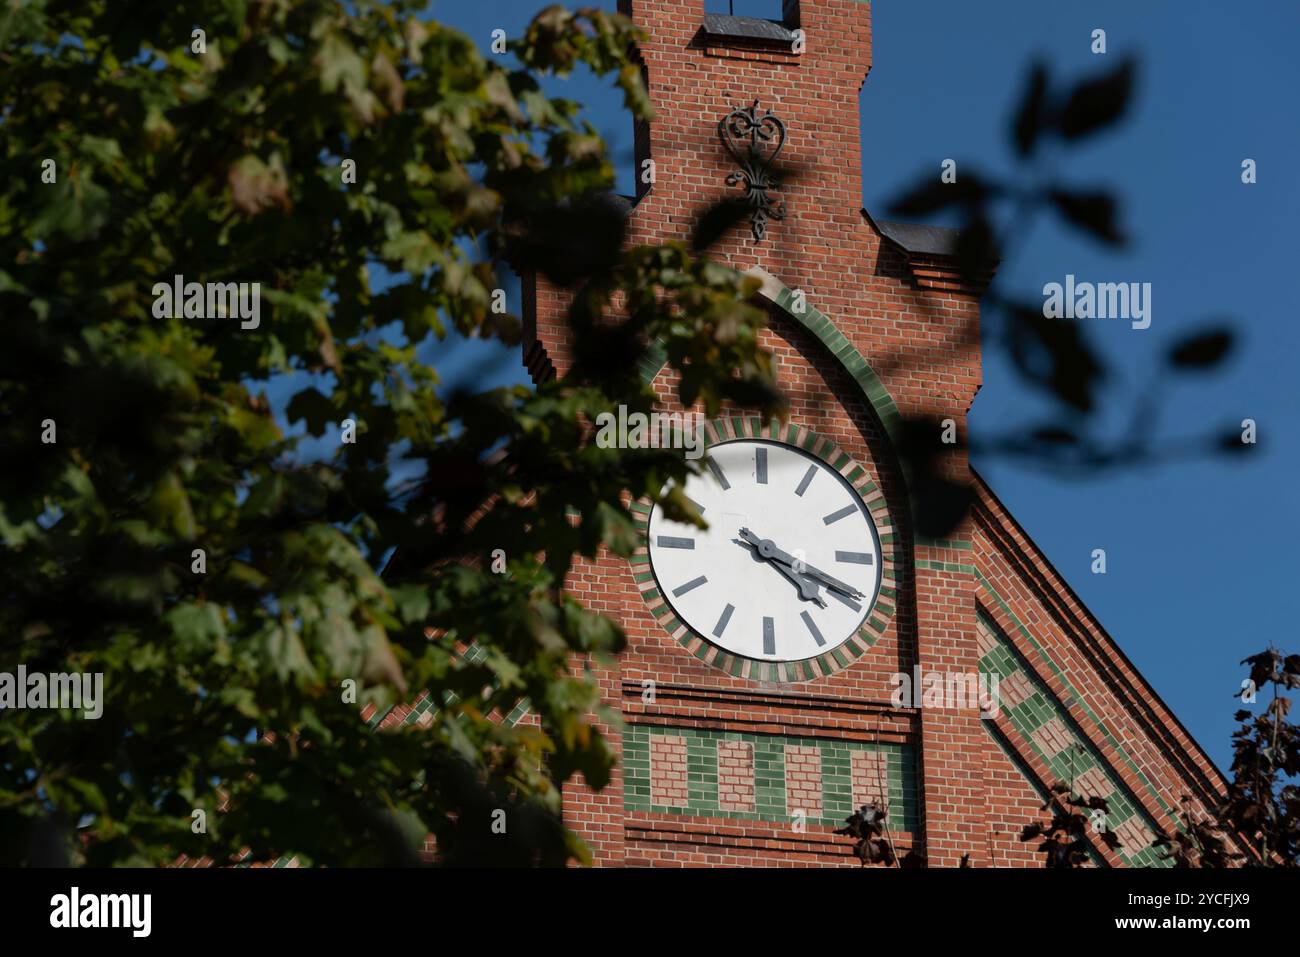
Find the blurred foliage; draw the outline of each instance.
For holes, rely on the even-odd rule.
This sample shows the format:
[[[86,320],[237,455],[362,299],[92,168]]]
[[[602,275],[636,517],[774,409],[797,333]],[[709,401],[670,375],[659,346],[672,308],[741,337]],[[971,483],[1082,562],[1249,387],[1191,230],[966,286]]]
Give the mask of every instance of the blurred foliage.
[[[1052,217],[1091,240],[1118,250],[1128,243],[1118,200],[1108,189],[1064,183],[1057,172],[1065,152],[1111,129],[1128,114],[1138,76],[1135,61],[1126,58],[1112,68],[1060,90],[1044,63],[1032,63],[1007,135],[1019,165],[999,178],[963,162],[956,182],[944,183],[932,172],[923,173],[892,201],[890,214],[911,218],[947,214],[961,230],[953,257],[966,285],[983,288],[978,336],[961,335],[963,341],[1002,349],[1025,387],[1048,400],[1048,418],[986,432],[969,444],[971,454],[1009,457],[1060,477],[1095,476],[1106,470],[1205,455],[1238,455],[1255,447],[1243,442],[1235,426],[1170,441],[1157,438],[1158,406],[1170,375],[1205,373],[1221,366],[1235,344],[1235,333],[1221,320],[1212,320],[1167,346],[1164,354],[1131,395],[1116,385],[1116,371],[1088,334],[1089,321],[1046,318],[1042,301],[1007,295],[989,272],[1013,256],[1039,217]],[[918,533],[939,538],[951,532],[962,519],[973,498],[968,484],[953,478],[950,462],[962,445],[943,441],[939,421],[917,417],[906,422],[901,456],[909,477]],[[1101,411],[1106,402],[1125,402],[1132,411],[1127,429],[1107,435]]]
[[[165,864],[181,853],[224,861],[246,848],[255,860],[295,853],[304,864],[407,863],[430,831],[448,861],[487,863],[560,862],[586,853],[558,821],[559,787],[576,774],[601,787],[614,758],[589,717],[599,710],[595,684],[565,667],[575,653],[614,654],[624,643],[619,627],[560,592],[575,555],[628,554],[636,539],[625,496],[654,495],[689,467],[679,454],[596,448],[588,423],[619,404],[649,411],[654,398],[634,370],[656,338],[681,376],[683,400],[714,412],[726,401],[777,410],[768,357],[756,345],[763,313],[747,304],[756,284],[677,245],[623,248],[621,222],[598,197],[613,181],[603,144],[572,102],[545,95],[537,77],[585,68],[614,78],[637,118],[649,116],[628,20],[596,10],[543,9],[505,56],[485,56],[468,36],[413,15],[423,4],[361,0],[198,0],[169,3],[37,0],[0,11],[0,144],[7,174],[0,186],[0,304],[7,336],[0,358],[0,670],[105,673],[102,718],[52,710],[0,711],[0,859],[5,863]],[[490,308],[504,259],[574,287],[578,364],[561,382],[439,397],[437,371],[416,361],[416,345],[456,331],[517,345],[521,323]],[[189,282],[261,282],[262,318],[256,330],[224,318],[154,318],[152,286],[180,274]],[[329,441],[330,455],[309,462],[271,415],[264,387],[291,374],[308,383],[289,403],[289,418]],[[430,725],[375,733],[358,716],[366,702],[384,709],[427,688],[439,706]],[[526,701],[539,723],[501,720]],[[190,832],[194,808],[207,809],[208,834]],[[343,419],[358,423],[355,444],[338,442]],[[494,810],[507,809],[505,836],[490,831]],[[504,548],[508,572],[493,574],[490,554]],[[342,182],[342,160],[356,161],[356,184]],[[55,184],[40,178],[45,158],[58,164]],[[347,678],[361,686],[357,703],[343,701]],[[58,428],[54,445],[40,441],[45,419]],[[205,551],[206,573],[194,573],[194,549]],[[205,31],[206,52],[194,52],[194,29]]]
[[[1291,699],[1281,692],[1300,688],[1300,655],[1285,655],[1272,647],[1241,662],[1251,668],[1246,688],[1254,693],[1271,695],[1261,715],[1242,708],[1233,717],[1240,725],[1233,735],[1232,779],[1225,802],[1215,811],[1218,829],[1242,835],[1253,853],[1246,861],[1257,866],[1294,868],[1300,866],[1300,727],[1289,720]],[[1215,866],[1212,859],[1202,866]]]
[[[1184,794],[1181,804],[1183,809],[1179,817],[1179,829],[1172,834],[1161,830],[1151,844],[1160,851],[1160,859],[1172,862],[1172,866],[1178,869],[1203,867],[1216,868],[1234,866],[1246,856],[1233,850],[1233,843],[1220,825],[1199,809],[1191,797]]]

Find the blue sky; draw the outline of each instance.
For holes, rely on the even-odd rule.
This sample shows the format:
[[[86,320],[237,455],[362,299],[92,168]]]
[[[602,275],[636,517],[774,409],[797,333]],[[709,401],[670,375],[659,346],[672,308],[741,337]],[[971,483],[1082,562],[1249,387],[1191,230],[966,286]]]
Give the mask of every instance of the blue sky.
[[[1017,169],[1005,134],[1029,60],[1041,56],[1062,83],[1104,69],[1129,52],[1139,57],[1138,91],[1125,123],[1068,154],[1058,172],[1067,183],[1110,186],[1121,200],[1128,247],[1108,250],[1049,220],[1037,221],[999,277],[1004,292],[1038,300],[1043,286],[1072,273],[1081,280],[1152,283],[1152,327],[1138,332],[1124,322],[1093,323],[1088,331],[1117,374],[1103,395],[1104,422],[1119,426],[1171,340],[1221,318],[1239,332],[1237,348],[1220,372],[1170,382],[1152,433],[1172,439],[1256,419],[1262,444],[1243,460],[1206,459],[1074,479],[1044,476],[1014,461],[976,456],[977,468],[1156,690],[1216,761],[1226,770],[1240,659],[1270,644],[1300,652],[1291,624],[1300,617],[1296,543],[1300,522],[1300,457],[1293,438],[1300,415],[1300,287],[1293,281],[1300,189],[1288,164],[1300,151],[1293,97],[1300,88],[1300,64],[1289,41],[1300,34],[1300,3],[1127,2],[1049,3],[1031,0],[976,4],[930,0],[881,0],[873,5],[874,66],[861,95],[864,205],[878,217],[901,188],[950,157],[962,168],[1006,174]],[[973,439],[1043,418],[1052,408],[1023,386],[996,350],[986,350],[983,387],[970,414]],[[584,103],[619,164],[619,191],[632,193],[632,128],[611,85],[580,76],[547,88]],[[479,388],[527,380],[516,353],[478,342],[445,342],[422,352],[450,382],[469,368]],[[433,16],[488,44],[494,27],[516,36],[542,3],[533,0],[433,4]],[[776,17],[780,0],[736,0],[736,12]],[[1257,160],[1258,184],[1242,185],[1239,172],[1244,158]],[[1108,54],[1090,53],[1090,33],[1106,29]],[[1107,575],[1089,571],[1095,547],[1107,552]],[[726,12],[728,0],[707,0],[709,10]]]

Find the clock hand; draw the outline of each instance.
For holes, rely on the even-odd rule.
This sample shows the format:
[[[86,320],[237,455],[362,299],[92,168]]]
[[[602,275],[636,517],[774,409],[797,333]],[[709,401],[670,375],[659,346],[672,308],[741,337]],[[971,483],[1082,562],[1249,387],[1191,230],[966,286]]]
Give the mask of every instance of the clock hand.
[[[768,562],[770,565],[782,574],[798,587],[802,598],[813,601],[820,607],[826,607],[826,601],[820,596],[818,584],[809,578],[800,575],[779,563]]]
[[[814,578],[819,579],[830,588],[855,598],[864,598],[865,596],[862,592],[805,562],[799,562],[805,573]]]
[[[798,588],[801,598],[815,602],[819,607],[826,607],[826,602],[819,594],[819,585],[810,578],[769,559],[768,564],[780,573]],[[741,541],[737,544],[746,544]]]
[[[859,598],[865,597],[862,592],[801,560],[797,559],[780,549],[769,539],[762,539],[747,528],[740,528],[739,533],[743,539],[753,545],[762,557],[789,566],[796,571],[821,580],[826,585],[849,596]]]

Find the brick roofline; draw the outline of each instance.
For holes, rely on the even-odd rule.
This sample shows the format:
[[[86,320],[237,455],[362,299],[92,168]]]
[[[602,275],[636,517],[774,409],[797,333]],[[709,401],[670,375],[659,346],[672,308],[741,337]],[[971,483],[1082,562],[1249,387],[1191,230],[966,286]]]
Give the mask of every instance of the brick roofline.
[[[1119,645],[1036,544],[1033,539],[972,465],[970,469],[979,502],[990,517],[1006,528],[1013,530],[1026,548],[1028,558],[1043,572],[1049,584],[1065,599],[1064,604],[1077,613],[1078,623],[1091,632],[1091,637],[1109,653],[1117,676],[1123,678],[1137,699],[1147,703],[1147,708],[1132,711],[1149,729],[1156,722],[1180,745],[1214,790],[1221,794],[1226,791],[1228,779],[1123,651]],[[1154,722],[1143,714],[1144,710],[1157,712]],[[1186,773],[1180,773],[1186,780]]]

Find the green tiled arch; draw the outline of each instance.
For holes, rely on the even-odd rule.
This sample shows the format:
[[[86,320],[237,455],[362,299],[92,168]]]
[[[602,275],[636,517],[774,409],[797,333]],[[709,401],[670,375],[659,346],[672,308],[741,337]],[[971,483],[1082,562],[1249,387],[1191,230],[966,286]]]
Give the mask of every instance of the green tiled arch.
[[[632,558],[634,577],[665,630],[699,658],[736,676],[771,681],[807,681],[839,671],[868,649],[883,633],[893,613],[897,595],[896,534],[881,492],[865,478],[865,471],[855,464],[844,473],[867,502],[881,538],[882,560],[887,561],[888,578],[883,578],[877,602],[859,634],[831,653],[791,664],[764,662],[729,655],[697,635],[675,617],[655,588],[653,576],[649,571],[647,550],[641,547]],[[804,300],[802,310],[795,309],[796,293],[766,271],[754,267],[745,273],[763,282],[758,292],[815,337],[848,372],[879,419],[891,442],[898,441],[902,418],[890,393],[869,364],[831,319]],[[851,459],[828,439],[794,425],[787,426],[793,438],[778,436],[776,423],[765,428],[758,419],[733,418],[718,420],[705,430],[710,444],[729,431],[730,437],[767,435],[811,450],[838,469]],[[652,383],[666,364],[666,351],[657,339],[639,365],[639,373],[646,384]],[[634,518],[644,533],[651,508],[646,502],[633,503]]]
[[[895,402],[883,383],[861,354],[828,317],[805,301],[801,312],[792,307],[796,298],[794,291],[763,270],[751,269],[746,274],[763,281],[759,294],[771,301],[794,321],[811,333],[837,360],[858,386],[879,419],[892,442],[898,442],[902,419]],[[666,353],[660,341],[656,339],[639,365],[640,376],[648,384],[655,379],[666,363]]]

